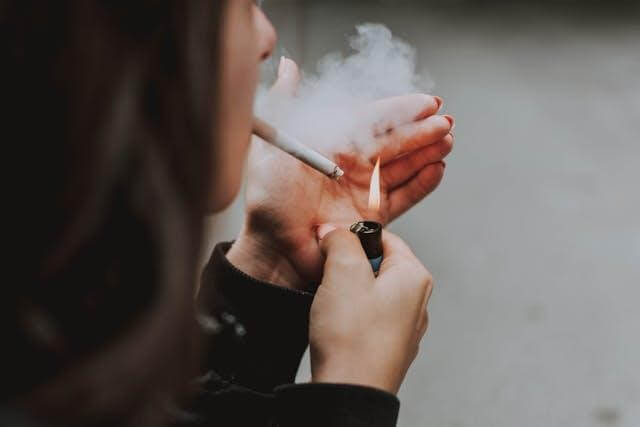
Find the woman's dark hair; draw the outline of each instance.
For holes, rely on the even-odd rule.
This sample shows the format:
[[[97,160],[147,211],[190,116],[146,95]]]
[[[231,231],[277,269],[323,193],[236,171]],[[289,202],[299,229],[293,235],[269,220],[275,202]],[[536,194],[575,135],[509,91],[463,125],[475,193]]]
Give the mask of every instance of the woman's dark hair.
[[[120,0],[60,0],[54,1],[0,0],[0,18],[2,130],[7,190],[5,194],[5,249],[11,253],[0,296],[2,340],[0,404],[20,407],[63,425],[125,424],[162,416],[159,403],[167,403],[184,388],[186,378],[194,372],[198,354],[193,314],[193,298],[205,206],[213,154],[220,31],[223,0],[124,1]]]

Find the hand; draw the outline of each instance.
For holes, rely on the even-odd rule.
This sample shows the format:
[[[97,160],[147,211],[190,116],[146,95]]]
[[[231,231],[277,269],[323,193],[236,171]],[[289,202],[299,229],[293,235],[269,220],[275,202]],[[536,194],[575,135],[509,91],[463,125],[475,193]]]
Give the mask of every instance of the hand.
[[[315,235],[317,226],[326,223],[338,224],[345,227],[361,219],[377,220],[385,225],[406,211],[436,189],[443,177],[445,168],[444,159],[452,149],[454,141],[452,134],[453,117],[436,115],[443,102],[438,98],[427,95],[409,95],[377,101],[359,113],[363,121],[357,134],[369,136],[359,143],[338,147],[335,153],[324,153],[333,157],[346,173],[338,182],[333,181],[261,140],[255,139],[249,159],[248,187],[246,192],[247,220],[244,229],[228,255],[231,262],[248,274],[259,279],[294,288],[304,288],[321,280],[323,260]],[[299,72],[294,62],[285,59],[281,66],[280,76],[274,88],[280,94],[293,94],[299,81]],[[382,205],[378,212],[368,212],[367,207],[371,174],[377,157],[381,158]]]
[[[420,342],[428,327],[428,315],[426,309],[433,287],[432,277],[403,242],[398,237],[386,232],[383,236],[385,258],[378,277],[374,277],[371,267],[355,235],[347,231],[338,230],[330,233],[321,242],[321,248],[326,257],[323,282],[318,289],[311,309],[310,324],[312,382],[344,383],[369,386],[397,393],[409,367],[417,355]]]

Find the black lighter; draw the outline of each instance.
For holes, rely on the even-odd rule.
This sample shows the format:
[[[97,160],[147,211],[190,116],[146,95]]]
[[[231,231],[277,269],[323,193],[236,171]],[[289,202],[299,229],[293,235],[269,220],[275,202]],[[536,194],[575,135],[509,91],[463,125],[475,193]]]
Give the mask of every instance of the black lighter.
[[[383,259],[382,230],[383,228],[381,223],[370,221],[362,221],[352,225],[350,231],[357,235],[367,256],[375,274],[377,275],[380,269]]]

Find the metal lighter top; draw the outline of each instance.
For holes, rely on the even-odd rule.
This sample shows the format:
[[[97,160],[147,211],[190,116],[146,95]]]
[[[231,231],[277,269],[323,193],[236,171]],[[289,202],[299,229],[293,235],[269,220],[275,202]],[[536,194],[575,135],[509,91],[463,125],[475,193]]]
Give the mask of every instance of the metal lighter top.
[[[379,270],[383,259],[382,230],[383,228],[381,223],[370,221],[362,221],[352,225],[350,231],[357,235],[366,254],[371,264],[373,269],[376,274]]]

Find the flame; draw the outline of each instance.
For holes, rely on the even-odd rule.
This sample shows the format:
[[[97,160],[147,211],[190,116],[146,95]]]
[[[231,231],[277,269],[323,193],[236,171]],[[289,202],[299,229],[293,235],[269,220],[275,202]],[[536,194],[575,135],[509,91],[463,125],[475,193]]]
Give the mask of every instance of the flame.
[[[369,210],[374,211],[379,211],[380,207],[381,199],[380,176],[380,158],[378,158],[372,175],[370,187],[369,201],[368,206]]]

